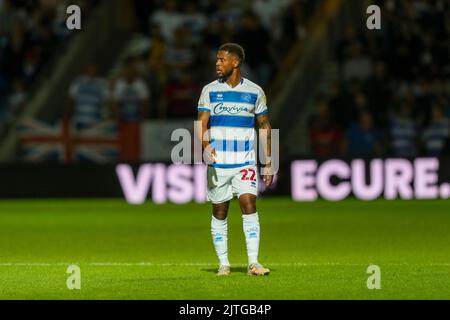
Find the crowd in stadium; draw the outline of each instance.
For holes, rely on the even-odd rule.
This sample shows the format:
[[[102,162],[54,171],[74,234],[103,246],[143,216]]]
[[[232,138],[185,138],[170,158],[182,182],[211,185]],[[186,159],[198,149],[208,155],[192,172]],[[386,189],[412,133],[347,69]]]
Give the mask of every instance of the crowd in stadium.
[[[172,118],[195,117],[197,100],[202,86],[214,79],[215,57],[217,47],[226,42],[239,42],[246,50],[246,61],[243,74],[267,89],[278,65],[296,40],[304,37],[307,19],[322,1],[266,0],[246,1],[224,0],[185,1],[167,0],[148,1],[135,1],[138,31],[149,39],[149,49],[143,54],[126,58],[119,75],[99,75],[95,63],[83,70],[70,86],[64,117],[69,117],[79,126],[87,126],[105,117],[113,117],[125,121],[141,121],[147,118]],[[65,9],[69,1],[38,0],[34,1],[0,0],[0,53],[2,62],[0,66],[0,123],[5,122],[19,111],[36,76],[51,56],[54,49],[70,34],[65,25]]]
[[[141,12],[141,24],[151,40],[151,48],[143,63],[150,89],[150,105],[152,109],[147,112],[151,117],[166,118],[195,117],[196,113],[195,107],[202,86],[214,79],[215,58],[217,49],[222,43],[237,42],[246,49],[246,61],[243,72],[245,76],[267,89],[280,62],[296,40],[304,36],[307,19],[322,1],[304,0],[300,1],[288,0],[269,0],[241,1],[231,0],[181,1],[170,0],[164,1],[152,0],[151,12],[143,10],[137,5],[137,12]],[[148,4],[144,7],[148,10]]]
[[[169,0],[165,1],[136,2],[136,10],[141,33],[150,39],[149,49],[143,53],[128,57],[122,65],[122,72],[108,81],[97,74],[95,65],[91,65],[80,77],[74,80],[69,91],[69,106],[66,110],[66,117],[71,115],[78,127],[88,126],[97,121],[105,114],[123,122],[138,122],[150,118],[195,118],[197,102],[202,86],[214,79],[216,49],[222,44],[228,42],[239,42],[246,50],[246,62],[244,68],[244,75],[267,88],[279,62],[295,40],[304,36],[306,21],[320,1],[262,0],[247,2],[227,0],[215,1],[181,1]],[[271,11],[261,10],[263,4]],[[105,103],[108,107],[104,110]]]
[[[55,53],[55,49],[71,34],[66,26],[66,9],[69,4],[77,4],[82,8],[92,7],[97,2],[82,0],[75,1],[63,0],[59,1],[51,0],[0,0],[0,133],[3,124],[9,120],[23,108],[26,97],[37,76],[42,70]]]
[[[309,120],[309,134],[312,153],[322,157],[341,156],[364,157],[389,155],[401,157],[428,156],[437,156],[450,153],[450,82],[450,13],[450,4],[447,0],[424,1],[387,1],[377,1],[383,9],[383,23],[382,30],[369,32],[356,32],[351,26],[347,27],[335,53],[339,68],[338,81],[329,88],[326,93],[321,93],[317,98],[315,111]]]
[[[382,29],[369,32],[364,28],[358,31],[349,24],[335,50],[335,57],[339,67],[339,76],[336,82],[318,96],[314,104],[315,109],[308,122],[311,150],[314,155],[323,157],[340,156],[379,156],[390,155],[404,157],[450,153],[450,102],[448,81],[450,73],[450,3],[445,0],[416,1],[396,0],[377,0],[383,11]],[[216,49],[224,42],[239,42],[246,50],[246,63],[243,68],[244,75],[267,90],[285,55],[296,40],[305,38],[308,19],[322,1],[306,0],[256,0],[252,1],[224,0],[180,1],[170,0],[135,1],[135,5],[139,31],[149,39],[149,48],[144,54],[126,58],[119,76],[111,78],[106,75],[99,75],[95,63],[91,64],[70,85],[64,116],[69,117],[79,126],[88,126],[106,117],[127,121],[139,122],[145,119],[192,118],[196,115],[196,103],[203,85],[213,80]],[[38,75],[70,33],[65,26],[67,0],[0,0],[0,128],[20,111]],[[98,1],[75,1],[82,6],[92,6]]]

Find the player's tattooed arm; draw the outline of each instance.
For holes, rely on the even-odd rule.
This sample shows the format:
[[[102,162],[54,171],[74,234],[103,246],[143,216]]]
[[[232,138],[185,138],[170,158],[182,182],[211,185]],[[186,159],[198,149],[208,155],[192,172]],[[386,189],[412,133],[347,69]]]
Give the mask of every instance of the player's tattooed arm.
[[[268,115],[257,116],[257,123],[259,130],[259,138],[261,142],[261,146],[263,149],[264,159],[261,160],[264,166],[263,171],[263,180],[268,188],[272,184],[273,178],[272,166],[271,157],[271,130],[272,128],[270,124]]]
[[[271,128],[270,121],[269,123],[269,118],[267,114],[263,115],[257,116],[257,123],[259,128],[262,129],[266,129],[270,130]]]
[[[271,124],[270,124],[268,115],[260,115],[262,116],[257,116],[257,123],[259,130],[259,135],[263,142],[264,154],[266,157],[266,159],[270,159],[271,155],[271,128],[272,130]],[[266,163],[264,164],[268,164],[270,163]]]
[[[210,144],[210,140],[208,128],[208,124],[210,119],[210,112],[208,111],[198,111],[198,119],[201,123],[201,128],[199,128],[198,132],[199,136],[197,138],[201,140],[202,147],[205,152],[204,154],[207,158],[205,161],[207,160],[208,163],[214,163],[215,161],[214,157],[216,156],[216,152],[214,148],[212,148]]]

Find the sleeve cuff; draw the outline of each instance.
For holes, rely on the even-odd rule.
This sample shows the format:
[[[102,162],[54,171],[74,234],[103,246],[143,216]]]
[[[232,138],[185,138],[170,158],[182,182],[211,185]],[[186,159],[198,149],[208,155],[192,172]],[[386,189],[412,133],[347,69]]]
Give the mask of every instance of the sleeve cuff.
[[[260,113],[257,113],[256,116],[260,116],[268,114],[268,110],[266,110]]]

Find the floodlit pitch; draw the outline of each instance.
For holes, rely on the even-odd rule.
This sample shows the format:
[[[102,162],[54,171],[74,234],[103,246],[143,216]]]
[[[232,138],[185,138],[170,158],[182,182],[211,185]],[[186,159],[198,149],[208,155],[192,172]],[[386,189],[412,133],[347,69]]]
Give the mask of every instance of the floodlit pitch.
[[[211,243],[208,217],[210,213],[204,205],[194,203],[181,206],[171,204],[132,206],[121,200],[57,200],[1,201],[0,206],[0,249],[2,256],[0,263],[0,298],[5,299],[306,299],[450,299],[450,262],[448,246],[450,242],[450,203],[443,201],[386,201],[364,202],[352,199],[337,203],[320,201],[312,203],[295,203],[285,197],[260,200],[263,235],[260,255],[272,272],[267,278],[246,276],[246,255],[240,215],[236,201],[231,204],[229,250],[232,267],[230,277],[222,278],[215,276],[217,262]],[[376,276],[379,276],[380,290],[376,286]]]

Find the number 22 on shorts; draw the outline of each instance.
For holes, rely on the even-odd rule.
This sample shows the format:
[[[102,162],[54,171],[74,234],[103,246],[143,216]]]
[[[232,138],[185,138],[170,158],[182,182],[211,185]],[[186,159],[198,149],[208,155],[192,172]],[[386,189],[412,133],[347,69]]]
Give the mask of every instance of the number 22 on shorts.
[[[243,173],[241,180],[245,180],[256,181],[256,173],[254,169],[244,169],[239,172]],[[250,177],[249,175],[250,173]]]

